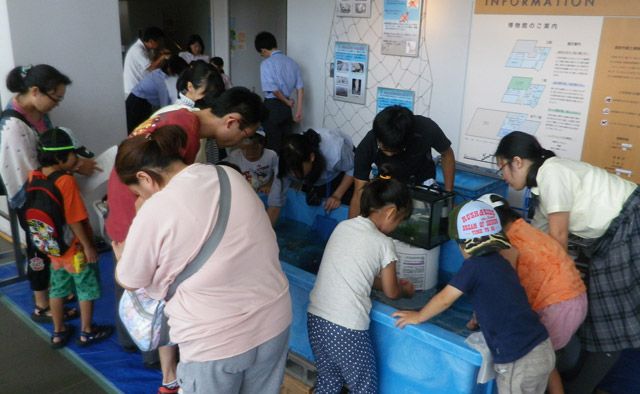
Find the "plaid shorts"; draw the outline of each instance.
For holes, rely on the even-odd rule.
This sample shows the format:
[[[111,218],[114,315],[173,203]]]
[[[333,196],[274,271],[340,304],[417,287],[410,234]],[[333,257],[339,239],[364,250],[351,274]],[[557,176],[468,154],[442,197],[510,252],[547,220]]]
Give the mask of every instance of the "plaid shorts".
[[[583,344],[589,352],[610,352],[640,347],[640,186],[631,195],[625,203],[619,215],[611,223],[604,235],[598,239],[590,262],[588,274],[588,300],[589,304],[587,316],[579,332]]]

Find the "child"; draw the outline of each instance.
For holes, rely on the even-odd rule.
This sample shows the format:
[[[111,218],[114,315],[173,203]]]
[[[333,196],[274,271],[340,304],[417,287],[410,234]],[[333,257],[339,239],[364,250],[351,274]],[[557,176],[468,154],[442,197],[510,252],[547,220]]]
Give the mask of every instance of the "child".
[[[554,351],[564,348],[585,319],[587,311],[587,303],[586,288],[572,259],[557,241],[547,234],[535,228],[522,219],[519,214],[511,209],[504,198],[496,194],[486,194],[477,199],[492,206],[495,210],[510,242],[517,250],[516,261],[511,261],[524,288],[532,308],[540,317],[542,323],[548,331]],[[554,368],[549,384],[549,392],[552,394],[564,392],[559,372]]]
[[[229,154],[227,161],[239,167],[241,172],[256,192],[268,194],[272,185],[275,172],[278,167],[278,156],[273,150],[265,149],[265,138],[264,131],[258,130],[254,135],[244,139],[239,146],[240,147]]]
[[[325,250],[314,287],[310,295],[310,304],[308,310],[308,331],[318,373],[316,393],[339,393],[345,382],[351,392],[362,393],[377,393],[378,384],[374,351],[369,332],[371,301],[370,296],[372,285],[382,289],[388,298],[411,297],[415,290],[409,281],[396,279],[396,263],[398,259],[392,239],[386,236],[396,228],[400,222],[410,215],[412,208],[412,201],[407,187],[398,181],[390,179],[377,179],[366,186],[363,192],[361,204],[361,216],[341,222],[332,233]]]
[[[75,152],[81,149],[75,146],[70,135],[63,128],[55,128],[46,131],[39,137],[38,158],[42,169],[30,171],[27,187],[26,215],[30,234],[36,245],[45,242],[52,265],[49,295],[54,327],[51,342],[52,348],[60,348],[66,345],[73,333],[73,327],[65,325],[63,321],[63,300],[76,288],[81,314],[81,333],[76,342],[79,346],[86,346],[106,338],[112,333],[112,327],[92,325],[93,301],[101,296],[96,265],[98,256],[92,241],[92,233],[88,220],[87,213],[74,177],[70,172],[79,162]],[[61,208],[64,213],[64,223],[65,243],[70,246],[65,252],[52,244],[50,238],[44,237],[42,231],[36,231],[43,226],[38,220],[30,218],[29,209],[35,208],[33,193],[30,188],[36,179],[45,179],[49,177],[55,178],[54,186],[61,198]],[[44,212],[51,217],[56,216],[54,212]]]
[[[433,297],[429,303],[419,311],[397,311],[391,315],[398,318],[396,325],[401,328],[409,324],[416,324],[426,321],[445,310],[465,293],[470,297],[478,322],[494,360],[499,393],[544,393],[550,373],[554,366],[555,356],[547,332],[529,305],[524,291],[515,272],[507,260],[500,256],[497,252],[510,246],[503,232],[495,210],[483,202],[470,201],[453,210],[449,218],[449,233],[451,238],[457,240],[465,260],[460,270],[445,288]]]

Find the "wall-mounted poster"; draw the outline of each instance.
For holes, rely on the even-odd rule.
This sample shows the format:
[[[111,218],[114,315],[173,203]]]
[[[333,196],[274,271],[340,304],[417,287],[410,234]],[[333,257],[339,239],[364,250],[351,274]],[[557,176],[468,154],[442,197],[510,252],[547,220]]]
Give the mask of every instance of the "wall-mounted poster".
[[[365,104],[366,84],[368,57],[368,45],[364,44],[343,42],[336,42],[335,47],[334,95],[334,99],[360,104]]]
[[[380,112],[382,110],[387,107],[395,105],[399,105],[405,107],[409,109],[413,112],[414,108],[414,92],[409,90],[404,90],[378,87],[377,91],[376,112]]]
[[[381,53],[387,55],[391,55],[417,57],[420,37],[420,30],[422,15],[422,0],[384,0],[382,46]]]
[[[338,0],[336,4],[337,9],[336,10],[337,16],[344,17],[354,17],[369,18],[371,15],[371,0]]]

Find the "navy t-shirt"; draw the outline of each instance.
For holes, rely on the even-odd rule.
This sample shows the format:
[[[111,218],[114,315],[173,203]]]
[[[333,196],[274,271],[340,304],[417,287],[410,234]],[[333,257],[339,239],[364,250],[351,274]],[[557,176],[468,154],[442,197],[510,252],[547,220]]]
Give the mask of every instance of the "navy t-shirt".
[[[519,282],[516,272],[508,262],[496,252],[484,256],[474,257],[465,260],[460,270],[448,284],[458,289],[470,297],[481,330],[496,363],[509,363],[517,360],[525,355],[548,337],[545,327],[540,323],[538,315],[530,308],[524,289]]]
[[[385,163],[391,167],[393,176],[402,182],[409,183],[422,184],[426,179],[435,178],[435,165],[431,153],[432,148],[441,153],[448,149],[451,143],[439,126],[432,120],[423,116],[415,115],[413,132],[408,143],[406,150],[393,156],[387,156],[378,150],[377,141],[373,130],[369,131],[355,150],[354,178],[368,182],[372,164],[375,163],[378,168]]]

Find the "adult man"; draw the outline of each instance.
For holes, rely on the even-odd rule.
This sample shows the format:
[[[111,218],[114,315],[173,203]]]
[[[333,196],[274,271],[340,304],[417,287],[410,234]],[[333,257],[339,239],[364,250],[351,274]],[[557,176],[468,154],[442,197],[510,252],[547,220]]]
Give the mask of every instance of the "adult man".
[[[124,71],[123,73],[125,97],[127,97],[131,91],[144,76],[148,72],[160,67],[162,63],[167,57],[165,56],[159,56],[152,61],[150,51],[158,49],[163,45],[164,34],[162,30],[156,27],[149,27],[144,30],[142,37],[137,40],[129,49],[126,54],[124,62]]]
[[[375,176],[382,165],[395,178],[403,182],[418,185],[435,178],[435,165],[431,153],[432,148],[440,153],[444,177],[444,188],[448,191],[453,190],[455,167],[455,157],[451,147],[451,143],[437,124],[429,118],[413,114],[409,109],[401,106],[389,106],[376,115],[373,124],[373,129],[367,133],[356,149],[355,156],[354,179],[354,191],[349,210],[349,217],[354,217],[359,214],[362,189],[369,181],[371,172]]]
[[[300,122],[302,118],[302,110],[304,90],[300,69],[297,63],[277,49],[277,42],[273,34],[266,32],[260,32],[255,39],[255,48],[264,59],[260,67],[262,89],[264,93],[265,104],[269,111],[268,119],[262,124],[266,134],[266,148],[279,152],[283,136],[292,132],[293,121]],[[297,93],[295,99],[291,98],[295,89]],[[295,104],[295,115],[291,115]]]

